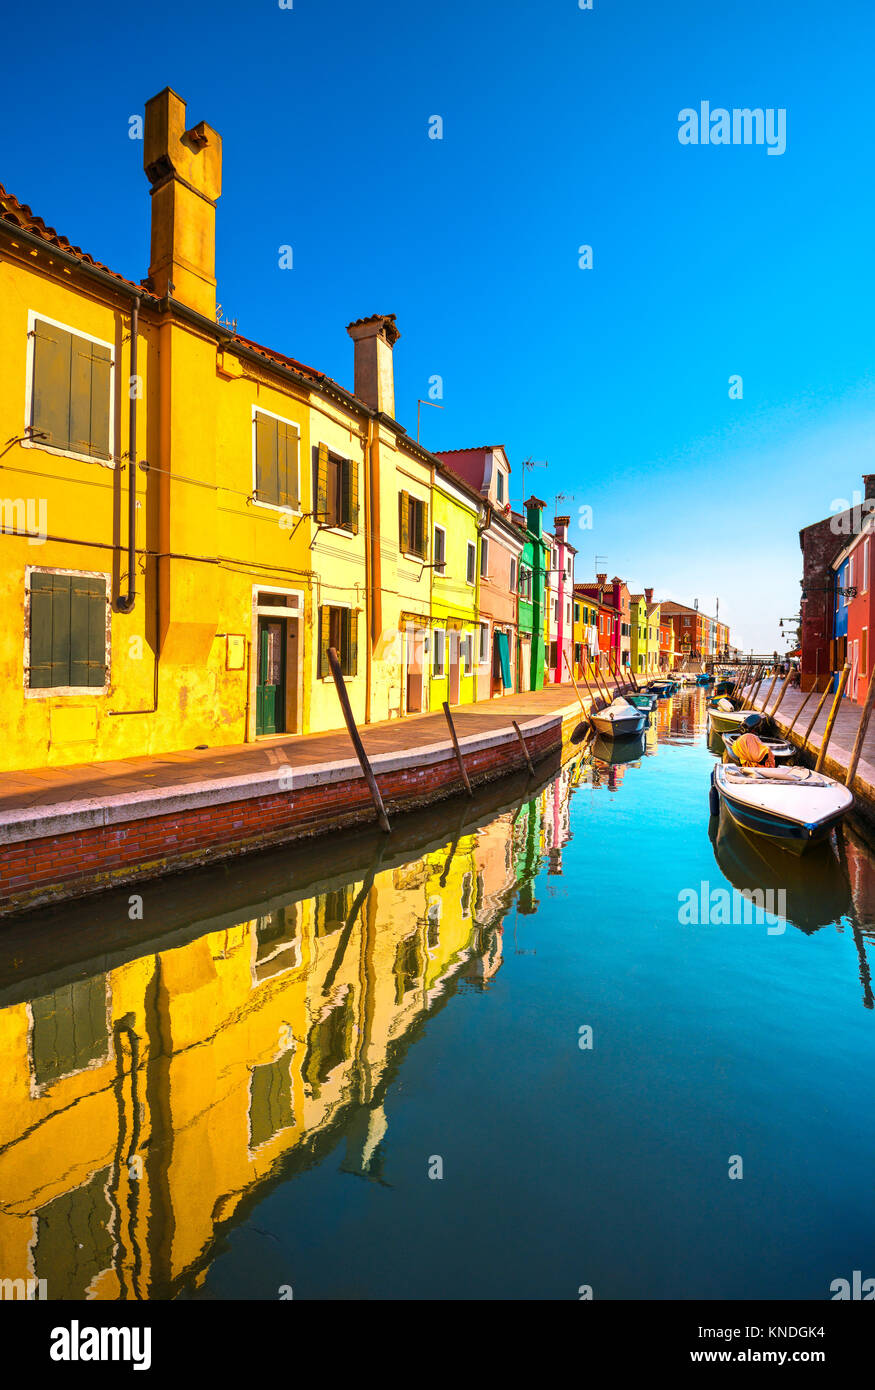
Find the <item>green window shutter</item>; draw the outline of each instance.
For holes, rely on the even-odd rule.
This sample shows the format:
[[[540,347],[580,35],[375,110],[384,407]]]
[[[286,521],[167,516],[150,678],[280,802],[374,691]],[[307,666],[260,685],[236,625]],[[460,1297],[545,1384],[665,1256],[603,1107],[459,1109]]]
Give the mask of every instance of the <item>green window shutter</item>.
[[[359,468],[358,461],[354,459],[344,460],[345,476],[345,495],[348,499],[348,509],[347,516],[349,529],[354,534],[358,534],[359,528]]]
[[[300,503],[298,481],[298,434],[294,428],[284,422],[277,422],[278,428],[277,456],[278,460],[278,502],[297,511]]]
[[[353,677],[357,675],[357,664],[358,660],[357,649],[358,613],[347,610],[348,628],[348,660],[346,673]]]
[[[74,452],[90,456],[92,452],[92,434],[103,432],[103,456],[108,456],[109,378],[108,350],[74,335],[71,348],[70,409],[69,447]],[[106,394],[103,403],[102,420],[92,420],[92,409],[95,402],[101,400],[100,381],[105,383]],[[105,354],[103,359],[95,358],[97,351]]]
[[[328,506],[328,447],[321,443],[318,447],[317,466],[316,509],[316,521],[323,521],[327,520]]]
[[[105,612],[106,596],[105,581],[97,578],[72,576],[70,606],[70,678],[68,683],[75,687],[102,687],[105,682]]]
[[[320,640],[319,677],[330,674],[328,660],[328,650],[330,643],[330,607],[326,605],[320,608]]]
[[[35,432],[44,433],[47,437],[41,442],[53,447],[65,449],[69,447],[71,359],[72,335],[65,330],[36,320],[34,326],[34,345],[32,399],[32,423]]]
[[[69,576],[56,576],[49,574],[36,572],[31,575],[30,588],[30,663],[29,684],[31,688],[49,688],[53,686],[67,684],[65,667],[63,671],[54,672],[53,657],[54,588],[56,579],[69,584]]]
[[[429,529],[429,507],[427,503],[423,502],[421,506],[422,525],[419,554],[423,559],[427,559],[429,549],[428,545]]]
[[[91,390],[90,413],[90,440],[87,452],[96,457],[107,459],[111,458],[110,421],[111,377],[112,359],[110,349],[99,344],[91,344]]]
[[[256,496],[259,501],[276,503],[278,494],[277,425],[277,421],[256,411]]]
[[[410,547],[409,524],[409,496],[405,490],[399,494],[399,535],[400,549],[402,553],[408,553]]]

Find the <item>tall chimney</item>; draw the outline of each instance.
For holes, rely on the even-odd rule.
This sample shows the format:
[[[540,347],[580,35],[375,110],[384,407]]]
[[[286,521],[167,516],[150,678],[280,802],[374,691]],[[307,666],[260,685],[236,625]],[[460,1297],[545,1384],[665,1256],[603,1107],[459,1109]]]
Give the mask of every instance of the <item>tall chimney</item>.
[[[187,130],[185,102],[168,87],[145,104],[144,169],[152,186],[151,259],[149,274],[153,294],[171,296],[209,318],[215,319],[216,303],[215,257],[215,207],[221,192],[222,142],[217,132],[203,122]]]
[[[542,514],[546,504],[533,495],[524,503],[526,508],[527,524],[527,529],[540,539],[543,535],[543,518]]]
[[[395,314],[387,315],[375,315],[355,321],[347,326],[347,331],[354,342],[354,394],[372,408],[395,419],[393,353],[394,345],[401,335],[395,324]]]
[[[600,587],[605,587],[607,584],[607,576],[606,572],[596,574],[596,579]]]
[[[875,474],[863,474],[862,478],[864,486],[864,498],[869,499],[875,497]]]
[[[653,597],[653,588],[645,588],[644,593],[645,599],[648,606],[652,605]]]
[[[555,516],[554,523],[556,539],[564,543],[567,538],[567,528],[570,522],[570,516]]]

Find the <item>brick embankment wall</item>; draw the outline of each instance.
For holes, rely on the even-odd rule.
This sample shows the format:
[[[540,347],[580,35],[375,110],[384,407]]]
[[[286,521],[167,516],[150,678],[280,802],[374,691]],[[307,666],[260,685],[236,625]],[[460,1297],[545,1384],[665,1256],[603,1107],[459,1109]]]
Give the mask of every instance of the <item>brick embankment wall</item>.
[[[16,912],[52,901],[76,897],[375,820],[375,812],[368,788],[357,764],[345,763],[295,770],[290,789],[275,790],[277,773],[248,779],[246,788],[203,785],[172,796],[172,808],[162,812],[162,800],[132,797],[103,811],[104,823],[93,824],[101,809],[76,810],[76,806],[46,808],[41,819],[50,833],[40,834],[40,818],[21,816],[18,824],[4,825],[0,853],[0,913]],[[373,759],[373,769],[388,813],[395,816],[461,792],[460,771],[451,747],[445,744],[421,753]],[[482,785],[524,768],[525,759],[513,729],[462,741],[463,760],[472,786]],[[554,718],[533,720],[531,728],[522,727],[533,762],[561,749],[580,715],[562,711]]]

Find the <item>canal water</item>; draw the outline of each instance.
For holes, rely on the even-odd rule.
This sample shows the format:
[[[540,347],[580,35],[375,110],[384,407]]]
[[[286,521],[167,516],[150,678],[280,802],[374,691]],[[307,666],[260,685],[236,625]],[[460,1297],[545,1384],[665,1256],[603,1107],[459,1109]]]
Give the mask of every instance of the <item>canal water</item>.
[[[662,704],[645,743],[611,764],[610,751],[540,766],[538,785],[516,777],[402,822],[388,839],[367,831],[138,887],[7,924],[0,931],[0,1277],[45,1278],[48,1299],[578,1299],[587,1287],[595,1299],[828,1299],[832,1280],[874,1277],[875,1033],[868,960],[873,956],[875,869],[862,840],[852,831],[809,861],[767,851],[708,817],[709,751],[701,691]],[[762,890],[766,913],[739,897],[743,888]]]

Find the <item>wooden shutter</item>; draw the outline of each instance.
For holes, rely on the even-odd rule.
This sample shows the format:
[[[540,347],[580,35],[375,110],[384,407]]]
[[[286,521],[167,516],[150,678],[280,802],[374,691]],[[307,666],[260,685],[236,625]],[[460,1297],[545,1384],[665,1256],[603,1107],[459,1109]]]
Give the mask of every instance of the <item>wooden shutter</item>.
[[[277,421],[277,503],[298,511],[299,505],[298,435],[294,427],[282,421]]]
[[[351,459],[344,462],[348,472],[348,522],[350,531],[354,534],[358,534],[359,528],[359,467],[357,459]]]
[[[427,559],[429,550],[428,544],[429,532],[429,507],[426,501],[421,504],[422,527],[421,536],[421,544],[419,554],[423,559]]]
[[[320,642],[319,675],[324,676],[330,673],[328,661],[328,650],[330,643],[330,619],[331,611],[329,606],[325,605],[320,608]]]
[[[105,682],[105,613],[106,593],[104,580],[90,577],[72,576],[70,595],[70,685],[74,687],[102,687]]]
[[[316,511],[316,520],[324,523],[327,519],[328,507],[328,450],[326,444],[319,444],[317,458]]]
[[[53,447],[65,449],[69,447],[70,383],[72,335],[65,330],[36,320],[34,326],[34,343],[32,401],[32,423],[35,432],[43,432],[47,437],[42,442]]]
[[[409,494],[403,490],[399,495],[399,537],[400,549],[402,553],[408,553],[410,545],[409,526]]]
[[[348,643],[349,653],[346,665],[346,676],[358,676],[359,672],[359,614],[348,609],[345,614],[348,621]]]
[[[277,421],[256,411],[256,496],[258,501],[276,503],[278,498]]]
[[[109,423],[111,355],[108,348],[73,335],[71,343],[69,448],[75,453],[109,458]]]
[[[29,685],[33,688],[46,688],[67,684],[68,662],[62,662],[62,669],[55,671],[54,660],[53,628],[55,613],[54,595],[56,580],[61,591],[65,585],[69,596],[70,577],[34,572],[30,577],[30,662]]]

